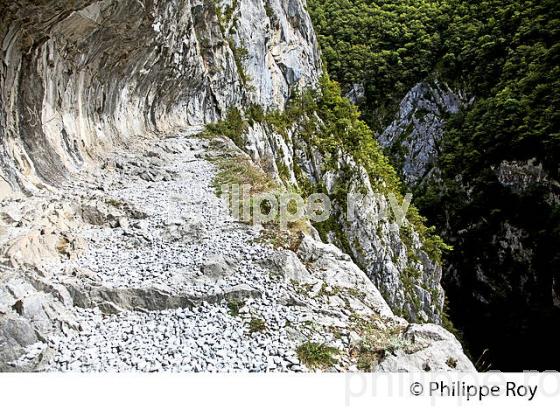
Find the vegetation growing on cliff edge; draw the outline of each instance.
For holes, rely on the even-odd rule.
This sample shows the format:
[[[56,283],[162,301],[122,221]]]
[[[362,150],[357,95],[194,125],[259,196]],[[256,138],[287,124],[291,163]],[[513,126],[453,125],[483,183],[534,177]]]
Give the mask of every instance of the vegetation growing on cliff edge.
[[[262,214],[267,215],[270,210],[270,203],[266,200],[258,200],[261,196],[274,195],[278,201],[279,196],[286,192],[286,188],[268,174],[260,167],[256,166],[250,158],[236,149],[232,150],[227,148],[219,140],[212,138],[225,136],[240,143],[235,145],[244,147],[243,134],[247,129],[249,123],[236,108],[231,108],[223,121],[208,125],[201,137],[211,138],[210,145],[212,149],[218,148],[219,155],[211,155],[207,159],[215,165],[217,169],[212,184],[218,196],[228,193],[224,192],[222,188],[236,186],[249,188],[248,197],[241,196],[236,202],[232,197],[225,195],[232,210],[244,223],[252,223],[255,209],[258,205],[255,201],[259,201]],[[306,217],[295,220],[290,220],[287,224],[286,229],[282,229],[278,215],[274,220],[264,223],[265,229],[262,233],[260,239],[277,247],[294,250],[298,247],[301,240],[301,233],[308,234],[310,225]],[[290,203],[287,208],[290,213],[295,214],[294,204]]]
[[[341,96],[341,91],[338,84],[325,75],[321,78],[319,90],[307,90],[294,96],[289,102],[284,112],[264,112],[261,107],[249,106],[243,115],[235,108],[231,109],[224,120],[207,126],[207,133],[228,136],[244,149],[245,144],[243,136],[249,126],[255,123],[260,123],[287,137],[287,130],[296,129],[298,136],[322,153],[327,167],[338,167],[338,159],[342,153],[350,154],[354,160],[366,170],[374,190],[385,195],[393,194],[399,202],[403,202],[402,185],[396,172],[383,153],[372,132],[365,122],[361,120],[359,111],[349,100]],[[324,240],[329,239],[334,235],[337,245],[350,255],[356,255],[360,250],[352,245],[341,224],[346,211],[347,199],[356,169],[348,167],[338,172],[342,176],[330,196],[333,203],[333,212],[327,221],[315,225]],[[419,236],[423,251],[436,263],[441,263],[442,253],[449,249],[440,237],[436,235],[434,228],[428,228],[416,208],[410,206],[407,216],[408,221]],[[403,270],[401,279],[405,285],[407,298],[411,304],[419,309],[420,302],[414,289],[414,285],[419,285],[419,275],[411,275],[419,259],[412,239],[406,241],[403,236],[403,241],[408,249],[408,267]],[[295,169],[300,186],[310,191],[304,194],[326,191],[321,185],[309,186],[309,179]],[[403,235],[407,233],[406,226]]]
[[[285,120],[280,122],[276,117],[276,122],[282,124],[297,123],[299,134],[313,146],[321,150],[328,160],[336,160],[341,150],[351,155],[355,161],[365,169],[375,190],[384,194],[393,194],[399,203],[403,201],[403,187],[397,174],[375,139],[373,133],[366,123],[360,119],[360,112],[350,101],[342,96],[340,86],[325,74],[320,81],[320,92],[308,91],[293,100],[284,114]],[[435,228],[427,228],[425,220],[415,207],[411,206],[408,211],[407,218],[419,235],[424,250],[432,260],[441,263],[442,253],[450,249],[435,232]],[[346,199],[353,170],[346,169],[347,181],[337,187],[334,194],[339,209],[346,210]],[[330,220],[323,224],[325,228],[336,234],[343,248],[350,248],[347,238],[339,229],[336,222]]]
[[[320,80],[320,90],[308,90],[296,94],[289,102],[284,112],[274,111],[266,113],[259,106],[249,106],[244,117],[237,108],[230,109],[225,119],[207,126],[206,132],[213,135],[224,135],[232,139],[242,149],[245,144],[243,136],[249,125],[255,122],[266,124],[282,135],[286,135],[287,130],[296,127],[299,135],[308,143],[321,151],[327,164],[332,161],[332,166],[342,151],[351,155],[355,161],[365,168],[375,191],[385,194],[393,194],[399,202],[403,202],[403,186],[397,174],[375,139],[373,133],[366,123],[360,119],[360,112],[350,101],[342,96],[340,86],[325,74]],[[435,228],[426,226],[426,221],[414,207],[409,207],[407,218],[419,235],[423,250],[437,263],[441,263],[442,253],[450,249],[435,232]],[[329,220],[316,226],[325,238],[328,233],[334,233],[337,237],[340,246],[349,253],[351,248],[348,240],[341,230],[340,225],[336,220],[339,215],[333,215]],[[347,196],[354,170],[346,169],[347,180],[338,185],[333,199],[338,210],[345,213]],[[295,172],[302,186],[307,186],[308,179]],[[321,186],[307,187],[317,192],[323,190]]]
[[[215,123],[206,124],[205,134],[212,136],[224,136],[230,138],[238,147],[243,148],[245,144],[244,139],[243,141],[244,134],[247,130],[247,123],[239,109],[236,108],[232,108],[228,110],[225,118]]]

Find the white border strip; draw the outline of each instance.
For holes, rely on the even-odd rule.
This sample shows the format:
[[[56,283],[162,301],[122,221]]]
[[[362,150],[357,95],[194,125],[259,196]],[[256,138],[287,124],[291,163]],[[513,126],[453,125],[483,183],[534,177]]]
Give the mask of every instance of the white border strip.
[[[0,374],[0,404],[2,409],[70,409],[74,410],[127,409],[235,409],[280,409],[284,410],[299,409],[387,409],[398,408],[431,409],[439,407],[450,408],[466,408],[490,405],[492,409],[558,408],[560,396],[560,373],[535,373],[513,374],[492,373],[480,374],[418,374],[380,374],[254,375],[242,374],[230,375],[188,374],[184,375],[168,374],[96,374],[92,375],[74,374]],[[529,392],[537,387],[532,399]],[[493,389],[497,394],[485,394]]]

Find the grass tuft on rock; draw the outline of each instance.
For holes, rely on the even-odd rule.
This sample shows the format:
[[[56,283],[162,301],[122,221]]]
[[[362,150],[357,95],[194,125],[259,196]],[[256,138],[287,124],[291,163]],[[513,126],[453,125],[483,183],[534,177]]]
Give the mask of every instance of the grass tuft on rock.
[[[249,331],[251,334],[256,333],[262,333],[266,331],[266,323],[263,319],[259,318],[253,318],[249,323]]]
[[[336,356],[340,353],[338,349],[327,345],[313,342],[307,342],[297,347],[297,354],[300,361],[310,369],[323,369],[331,367],[337,363]]]
[[[240,299],[230,299],[232,300],[228,300],[227,305],[229,312],[231,316],[235,317],[239,316],[241,308],[245,307],[245,301]]]
[[[282,185],[258,166],[246,155],[241,152],[229,151],[217,157],[208,158],[217,168],[217,172],[213,180],[212,184],[218,196],[222,196],[224,187],[236,186],[240,187],[249,186],[248,196],[239,198],[237,211],[233,209],[234,203],[228,196],[230,206],[240,218],[241,222],[249,224],[253,222],[254,210],[254,200],[263,194],[271,194],[275,196],[278,202],[281,195],[287,192],[287,188]],[[309,220],[305,217],[296,221],[287,222],[287,229],[280,229],[280,221],[278,216],[275,220],[265,223],[265,229],[261,239],[277,247],[295,250],[300,242],[302,233],[309,234]],[[261,205],[261,212],[265,215],[271,210],[266,208],[269,203],[265,200]],[[296,213],[292,203],[288,207],[289,213]],[[209,133],[205,135],[212,137]]]

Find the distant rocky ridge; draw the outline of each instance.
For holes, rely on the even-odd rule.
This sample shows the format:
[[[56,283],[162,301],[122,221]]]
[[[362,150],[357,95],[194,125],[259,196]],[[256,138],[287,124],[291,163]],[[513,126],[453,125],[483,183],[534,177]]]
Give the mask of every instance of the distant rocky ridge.
[[[434,170],[438,155],[439,147],[445,128],[447,118],[469,105],[469,98],[463,93],[454,91],[446,84],[436,80],[417,83],[400,102],[399,110],[394,121],[385,129],[381,132],[378,138],[381,144],[391,152],[395,162],[399,163],[402,174],[406,183],[411,187],[421,184]]]

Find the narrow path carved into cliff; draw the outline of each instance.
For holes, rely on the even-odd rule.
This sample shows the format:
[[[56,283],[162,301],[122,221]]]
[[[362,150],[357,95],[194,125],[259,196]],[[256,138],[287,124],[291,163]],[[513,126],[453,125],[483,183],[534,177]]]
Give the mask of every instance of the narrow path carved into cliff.
[[[257,231],[233,220],[225,202],[216,196],[211,186],[215,170],[213,165],[203,158],[209,144],[205,140],[178,137],[153,142],[139,153],[119,154],[112,163],[115,172],[104,181],[104,191],[117,201],[142,212],[147,217],[135,221],[120,218],[113,227],[90,227],[83,232],[90,248],[82,257],[58,267],[61,272],[85,272],[95,279],[95,285],[72,293],[76,304],[95,309],[78,309],[83,330],[68,337],[52,338],[51,347],[56,353],[49,366],[52,370],[136,370],[227,371],[301,370],[294,343],[288,337],[286,323],[305,321],[301,308],[284,306],[277,301],[289,295],[286,282],[273,279],[262,263],[273,256],[273,250],[257,243]],[[230,312],[240,303],[241,312]],[[105,316],[103,312],[116,314]]]
[[[54,371],[166,371],[177,372],[200,371],[308,371],[314,367],[297,353],[304,346],[328,350],[334,357],[318,365],[323,369],[338,371],[356,371],[365,351],[366,366],[394,369],[417,369],[428,363],[432,369],[447,369],[449,356],[458,361],[459,368],[470,369],[471,365],[452,336],[437,326],[410,326],[402,319],[394,316],[376,288],[362,271],[341,250],[305,235],[296,249],[275,248],[265,240],[262,227],[240,223],[231,216],[227,202],[217,196],[212,184],[218,169],[208,158],[243,155],[228,139],[210,140],[192,136],[193,130],[181,136],[159,139],[140,139],[132,145],[118,149],[96,172],[85,171],[68,180],[61,192],[46,202],[61,201],[63,205],[55,205],[54,234],[58,250],[69,255],[36,266],[40,275],[27,272],[28,284],[16,285],[23,289],[8,320],[45,320],[38,342],[27,346],[23,355],[11,365],[15,368]],[[21,268],[37,261],[35,247],[45,245],[44,240],[16,250]],[[83,252],[75,252],[76,242],[83,242]],[[65,202],[74,200],[74,212]],[[56,233],[68,228],[72,234]],[[391,351],[397,355],[385,356],[384,351]],[[54,323],[58,329],[47,330]]]

